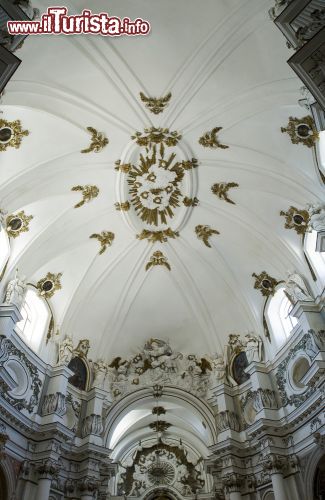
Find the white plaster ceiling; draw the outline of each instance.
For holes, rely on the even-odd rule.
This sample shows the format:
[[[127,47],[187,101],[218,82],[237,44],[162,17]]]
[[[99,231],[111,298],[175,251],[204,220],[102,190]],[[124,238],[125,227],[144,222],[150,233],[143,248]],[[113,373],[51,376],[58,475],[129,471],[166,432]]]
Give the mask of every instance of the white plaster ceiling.
[[[21,210],[34,216],[29,231],[12,241],[12,252],[4,284],[17,266],[30,282],[36,282],[48,272],[62,272],[62,288],[50,300],[62,338],[69,333],[74,339],[89,338],[91,345],[90,357],[110,359],[117,355],[127,356],[138,351],[151,336],[169,340],[176,350],[201,354],[222,350],[229,333],[253,330],[262,335],[262,296],[253,287],[252,273],[264,270],[277,279],[283,279],[287,270],[295,268],[311,282],[298,235],[284,228],[284,218],[278,214],[292,205],[299,207],[321,199],[322,194],[311,152],[307,147],[292,145],[288,136],[280,131],[290,116],[304,116],[306,111],[297,105],[301,84],[285,62],[291,55],[281,34],[267,16],[272,0],[93,0],[91,7],[93,12],[107,11],[112,15],[150,20],[152,30],[149,36],[109,38],[97,36],[53,36],[29,37],[18,54],[23,62],[7,87],[3,102],[3,118],[10,120],[20,119],[30,135],[24,138],[20,149],[1,153],[0,200],[9,214]],[[119,200],[121,188],[114,163],[131,151],[131,134],[152,126],[167,127],[182,134],[181,148],[184,155],[198,159],[199,167],[193,171],[192,193],[201,201],[179,223],[180,237],[162,244],[136,240],[137,231],[113,205]],[[170,104],[162,114],[155,115],[149,112],[139,98],[140,91],[155,98],[172,92]],[[80,154],[90,142],[87,125],[107,134],[110,143],[101,153]],[[80,208],[73,208],[81,196],[70,191],[74,185],[96,184],[100,191],[98,198]],[[223,127],[219,137],[230,149],[207,149],[198,144],[199,136],[217,126]],[[212,184],[223,181],[239,183],[239,187],[230,191],[235,206],[220,200],[211,192]],[[195,236],[194,227],[205,223],[221,233],[210,240],[213,248],[208,248]],[[99,245],[90,235],[105,230],[115,233],[114,242],[103,255],[98,255]],[[154,250],[160,250],[167,258],[172,271],[158,265],[145,272],[145,266]],[[90,4],[88,0],[65,0],[70,13],[77,13]],[[43,12],[52,2],[44,0],[33,3]]]

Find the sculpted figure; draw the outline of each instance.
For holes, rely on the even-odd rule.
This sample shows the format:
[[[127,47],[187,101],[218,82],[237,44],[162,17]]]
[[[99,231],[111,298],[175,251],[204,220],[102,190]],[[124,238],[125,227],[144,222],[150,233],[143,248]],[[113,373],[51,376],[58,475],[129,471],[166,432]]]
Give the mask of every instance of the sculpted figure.
[[[169,357],[170,357],[172,353],[172,349],[170,348],[169,344],[164,341],[157,339],[151,339],[147,341],[143,349],[144,353],[151,363],[151,367],[154,368],[161,367],[162,364],[169,361]]]
[[[318,232],[325,231],[325,204],[310,204],[306,206],[310,216],[309,225],[310,228]]]
[[[77,347],[73,353],[80,357],[84,357],[87,358],[87,356],[90,346],[89,340],[87,339],[82,339],[84,340],[80,340]]]
[[[284,9],[292,0],[275,0],[275,6],[270,9],[269,10],[269,15],[271,20],[274,20]]]
[[[224,383],[226,380],[226,367],[223,356],[217,353],[211,359],[210,357],[210,362],[212,369],[212,375],[210,380],[212,387],[217,381],[217,385]]]
[[[73,342],[72,340],[68,335],[63,341],[59,343],[59,358],[58,365],[68,365],[72,358],[73,352]]]
[[[101,359],[99,359],[93,364],[94,374],[94,379],[92,384],[92,388],[93,387],[103,388],[106,376],[107,376],[109,368],[107,364]]]
[[[18,275],[18,269],[16,271],[14,279],[9,282],[7,288],[4,303],[7,304],[15,304],[18,308],[22,305],[25,293],[26,285],[25,280],[25,276],[20,278]]]
[[[246,342],[245,345],[245,351],[247,359],[249,364],[252,362],[258,362],[262,361],[262,348],[263,344],[261,338],[251,333],[249,333],[245,335]]]
[[[285,292],[292,304],[296,304],[297,301],[313,301],[313,298],[310,294],[302,278],[298,273],[294,272],[290,273],[289,271],[285,284]]]

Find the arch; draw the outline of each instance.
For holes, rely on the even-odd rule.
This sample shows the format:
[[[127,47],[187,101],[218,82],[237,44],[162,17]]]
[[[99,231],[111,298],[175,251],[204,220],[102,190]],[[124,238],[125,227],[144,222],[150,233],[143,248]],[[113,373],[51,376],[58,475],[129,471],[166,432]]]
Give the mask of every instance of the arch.
[[[304,477],[305,492],[306,498],[318,500],[314,496],[314,484],[316,476],[319,463],[324,460],[325,454],[323,449],[319,445],[310,455],[305,468]]]
[[[276,500],[274,494],[273,490],[269,490],[265,492],[263,496],[262,500]]]
[[[166,500],[179,500],[183,498],[177,490],[171,486],[164,486],[156,487],[158,486],[153,486],[143,494],[142,500],[159,500],[157,499]]]
[[[0,500],[8,500],[8,490],[6,477],[4,472],[2,468],[0,466]]]
[[[51,323],[52,315],[47,303],[43,298],[39,296],[38,292],[35,287],[27,286],[23,303],[20,309],[22,320],[17,323],[16,327],[19,334],[30,348],[37,353],[41,350],[45,334],[50,323]]]
[[[272,339],[275,343],[277,351],[282,347],[290,336],[295,326],[297,325],[298,321],[295,317],[291,316],[292,304],[287,296],[285,292],[285,288],[283,285],[279,285],[276,290],[275,294],[267,300],[265,307],[265,317]]]
[[[5,231],[3,227],[1,227],[1,222],[0,224],[0,280],[2,279],[6,270],[10,255],[10,245],[9,238],[6,231]]]
[[[89,367],[84,358],[78,356],[74,356],[71,360],[68,365],[69,369],[75,373],[68,379],[69,383],[78,389],[83,390],[88,390],[89,386],[90,372]]]
[[[16,491],[17,485],[17,474],[14,470],[14,466],[8,456],[6,456],[1,460],[0,469],[0,500],[10,500]],[[2,491],[2,486],[4,489],[5,494]]]

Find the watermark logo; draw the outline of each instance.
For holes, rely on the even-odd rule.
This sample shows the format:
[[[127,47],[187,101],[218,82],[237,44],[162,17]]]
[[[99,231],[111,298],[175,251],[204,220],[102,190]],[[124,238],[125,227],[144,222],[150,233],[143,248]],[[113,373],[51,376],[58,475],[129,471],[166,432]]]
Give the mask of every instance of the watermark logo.
[[[98,14],[93,14],[91,10],[86,9],[79,15],[68,15],[68,9],[63,6],[58,7],[49,7],[39,20],[23,21],[7,21],[7,28],[10,35],[33,35],[52,34],[57,35],[62,34],[66,35],[89,34],[107,36],[130,36],[147,35],[151,29],[149,21],[138,18],[132,21],[128,18],[110,17],[108,13],[102,12]]]

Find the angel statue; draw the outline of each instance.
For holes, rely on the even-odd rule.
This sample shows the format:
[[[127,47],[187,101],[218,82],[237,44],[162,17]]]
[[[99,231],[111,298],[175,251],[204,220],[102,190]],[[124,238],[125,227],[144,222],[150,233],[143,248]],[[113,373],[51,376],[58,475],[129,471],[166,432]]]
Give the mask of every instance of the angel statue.
[[[292,272],[288,272],[285,284],[285,292],[287,296],[293,305],[300,301],[313,301],[313,297],[310,294],[302,277],[294,271]]]
[[[308,203],[307,208],[310,217],[309,222],[309,228],[318,232],[325,231],[325,204],[309,204]]]
[[[245,343],[245,351],[248,363],[249,364],[252,362],[258,362],[262,361],[262,349],[263,345],[262,340],[259,336],[257,336],[252,333],[249,333],[245,335],[246,342]]]
[[[72,337],[67,336],[66,337],[63,341],[59,343],[59,356],[58,365],[68,365],[72,358],[73,352],[73,342],[71,338]]]
[[[104,386],[105,379],[107,375],[109,370],[109,366],[102,359],[98,359],[93,365],[94,378],[93,380],[92,387],[97,387],[102,389]]]
[[[14,279],[9,282],[6,291],[4,302],[6,304],[13,304],[20,308],[23,302],[25,293],[26,285],[25,280],[25,276],[19,277],[18,274],[18,268],[16,271]]]

